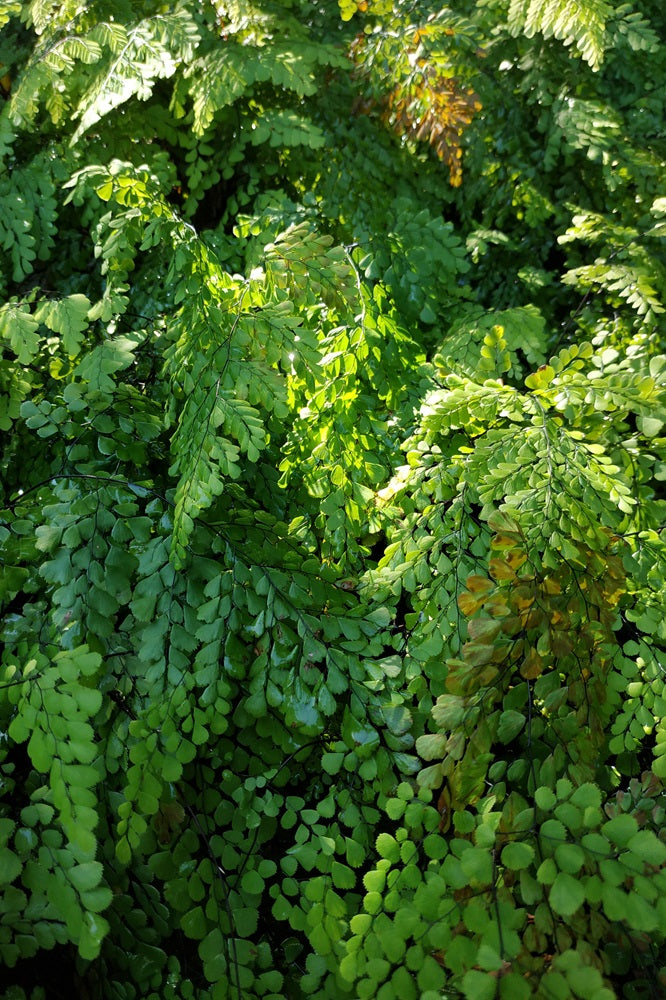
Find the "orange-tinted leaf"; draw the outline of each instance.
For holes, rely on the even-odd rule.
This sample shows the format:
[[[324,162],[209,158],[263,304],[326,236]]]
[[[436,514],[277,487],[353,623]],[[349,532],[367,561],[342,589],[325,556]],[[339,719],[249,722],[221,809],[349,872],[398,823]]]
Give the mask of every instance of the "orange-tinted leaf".
[[[546,620],[546,616],[543,610],[540,606],[532,606],[530,609],[523,613],[523,623],[525,628],[530,629],[539,628]]]
[[[532,606],[535,600],[536,595],[533,586],[522,585],[513,589],[511,593],[511,600],[512,604],[517,610],[522,611]]]
[[[493,581],[484,576],[478,575],[470,575],[466,581],[467,590],[472,593],[479,594],[484,594],[494,589],[494,585]]]
[[[499,594],[492,595],[483,602],[484,610],[493,617],[498,618],[506,618],[509,614],[509,608],[506,603],[505,595]]]
[[[470,617],[483,606],[484,602],[482,598],[481,599],[473,597],[471,594],[465,592],[460,594],[457,602],[460,610],[465,616]]]
[[[527,561],[527,556],[523,550],[514,546],[506,546],[504,551],[501,555],[490,560],[489,568],[492,577],[497,580],[514,578],[518,569]],[[495,536],[506,540],[508,536]]]
[[[450,183],[456,188],[462,181],[460,138],[476,113],[481,110],[481,103],[472,89],[462,89],[454,78],[438,75],[424,58],[415,60],[420,72],[399,83],[386,99],[382,119],[397,132],[430,143],[436,155],[448,165]],[[420,43],[421,35],[418,31],[413,38],[415,45]]]
[[[520,549],[515,549],[505,553],[504,556],[505,561],[514,569],[517,569],[527,561],[527,556],[525,552]]]
[[[495,534],[491,541],[491,547],[494,549],[511,549],[516,547],[520,543],[520,539],[517,535],[499,534]]]
[[[497,581],[508,580],[512,580],[516,578],[516,573],[504,558],[494,558],[489,560],[489,572],[493,579]]]

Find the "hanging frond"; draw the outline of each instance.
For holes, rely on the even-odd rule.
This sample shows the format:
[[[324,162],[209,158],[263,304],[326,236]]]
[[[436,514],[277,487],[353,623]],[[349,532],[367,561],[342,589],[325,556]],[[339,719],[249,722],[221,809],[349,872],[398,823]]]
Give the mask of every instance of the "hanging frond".
[[[606,24],[613,14],[613,8],[604,0],[511,0],[508,15],[509,30],[515,35],[524,34],[528,39],[539,33],[545,38],[553,37],[567,46],[575,45],[582,57],[593,70],[598,70],[604,59]]]
[[[81,99],[74,116],[80,120],[71,140],[75,144],[83,134],[102,118],[134,96],[143,101],[149,98],[157,80],[172,77],[181,60],[192,58],[200,36],[195,19],[184,7],[167,16],[158,14],[137,23],[127,30],[127,36],[122,48],[113,54],[100,71]]]
[[[654,277],[646,268],[612,263],[605,260],[599,260],[593,264],[572,269],[563,276],[562,281],[566,284],[571,284],[584,289],[597,288],[607,293],[611,301],[618,303],[623,300],[634,309],[641,318],[650,321],[664,312],[664,305],[657,295],[654,285]]]

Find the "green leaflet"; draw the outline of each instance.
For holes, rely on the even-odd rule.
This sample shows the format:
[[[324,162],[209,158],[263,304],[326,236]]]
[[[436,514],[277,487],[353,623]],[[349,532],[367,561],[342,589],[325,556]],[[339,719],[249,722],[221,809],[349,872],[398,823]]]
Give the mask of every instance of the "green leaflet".
[[[64,348],[68,355],[75,356],[80,352],[83,337],[83,333],[87,326],[90,301],[83,295],[73,295],[58,302],[45,302],[40,306],[35,314],[35,319],[44,324],[51,330],[62,336]]]
[[[24,305],[15,306],[10,303],[3,306],[0,315],[0,331],[4,338],[8,342],[20,363],[25,364],[29,363],[39,350],[39,337],[37,331],[39,324],[37,320]]]

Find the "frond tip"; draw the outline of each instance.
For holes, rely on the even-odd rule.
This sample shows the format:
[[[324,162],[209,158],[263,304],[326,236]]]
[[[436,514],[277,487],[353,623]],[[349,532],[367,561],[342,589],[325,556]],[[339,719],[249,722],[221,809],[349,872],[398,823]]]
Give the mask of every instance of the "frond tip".
[[[508,28],[514,36],[522,34],[531,39],[538,31],[546,38],[554,37],[567,46],[575,44],[582,57],[594,70],[598,70],[604,58],[606,22],[612,14],[612,7],[603,0],[512,0],[508,15]]]

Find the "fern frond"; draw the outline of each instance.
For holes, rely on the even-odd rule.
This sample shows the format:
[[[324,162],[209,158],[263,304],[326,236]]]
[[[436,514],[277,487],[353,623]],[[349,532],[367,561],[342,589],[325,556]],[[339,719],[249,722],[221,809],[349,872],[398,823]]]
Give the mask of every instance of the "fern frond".
[[[71,74],[77,62],[88,65],[99,62],[104,48],[119,59],[107,61],[107,68],[115,66],[119,76],[115,83],[115,90],[123,90],[122,74],[131,70],[126,58],[123,63],[122,53],[139,56],[138,49],[133,48],[127,30],[122,24],[102,22],[93,26],[87,33],[73,33],[72,24],[66,21],[61,23],[62,13],[60,9],[57,21],[50,17],[46,17],[43,36],[35,49],[33,56],[18,81],[9,103],[9,116],[17,124],[28,125],[35,119],[41,98],[46,95],[45,104],[53,122],[59,124],[72,105],[71,96],[61,79]],[[102,70],[102,81],[98,80],[89,90],[88,98],[97,86],[103,89],[104,68]],[[154,33],[159,36],[161,29],[160,21]],[[170,16],[178,24],[178,14]]]
[[[196,135],[201,136],[211,124],[217,111],[231,104],[239,97],[254,83],[259,64],[259,56],[249,57],[248,48],[228,41],[223,47],[196,60],[189,66],[184,75],[189,82],[188,90],[193,98],[194,114],[193,127]]]
[[[298,299],[309,305],[320,303],[337,304],[344,310],[356,301],[357,292],[356,275],[345,256],[343,248],[332,246],[334,240],[329,235],[316,232],[305,222],[290,227],[278,235],[275,241],[265,246],[265,264],[268,281],[272,287],[288,290],[292,298]]]
[[[214,9],[217,16],[217,24],[224,38],[237,35],[241,38],[248,38],[256,44],[261,45],[274,33],[276,26],[276,18],[272,12],[259,4],[248,0],[211,0],[211,5]],[[287,13],[286,17],[287,23],[281,19],[279,23],[282,30],[290,28],[293,20]]]
[[[611,217],[597,213],[586,211],[576,213],[572,216],[571,225],[564,234],[558,237],[558,244],[563,245],[580,241],[585,241],[591,244],[609,244],[615,248],[619,249],[638,240],[639,234],[635,228],[619,224]]]
[[[639,11],[632,10],[632,4],[622,4],[614,10],[612,22],[608,25],[610,40],[612,47],[628,46],[634,52],[654,53],[658,51],[661,43],[658,33],[652,27],[648,19]]]
[[[313,94],[317,89],[313,70],[320,60],[318,49],[309,42],[290,41],[283,44],[273,45],[266,53],[262,53],[260,67],[257,79],[261,81],[270,81],[274,86],[293,91],[300,97]]]
[[[530,38],[539,32],[546,38],[554,37],[566,46],[575,45],[582,57],[594,70],[598,70],[604,58],[606,23],[613,13],[612,8],[605,0],[512,0],[508,14],[508,27],[514,36],[523,34]]]
[[[252,145],[260,145],[266,142],[272,147],[291,146],[304,146],[314,149],[321,149],[325,143],[325,139],[323,131],[307,117],[290,110],[267,110],[258,116],[253,125],[250,137]]]
[[[7,175],[0,176],[0,244],[5,252],[5,262],[11,265],[12,281],[21,281],[32,272],[36,258],[45,259],[53,246],[56,229],[57,203],[55,197],[55,186],[52,175],[52,162],[47,154],[39,154],[26,166],[14,169]]]
[[[13,91],[8,106],[8,115],[13,125],[29,126],[37,113],[41,93],[54,86],[54,77],[51,68],[41,61],[33,61],[25,70],[17,86]]]
[[[191,57],[199,39],[199,34],[195,19],[187,10],[181,9],[167,15],[156,15],[140,22],[128,30],[126,42],[121,50],[108,61],[84,95],[75,113],[80,122],[71,140],[73,145],[93,125],[110,112],[135,96],[144,101],[151,97],[156,80],[172,77],[180,62]]]
[[[27,305],[11,301],[0,306],[0,341],[4,341],[10,347],[20,363],[26,365],[31,363],[40,349],[41,339],[38,333],[39,323],[31,313]]]
[[[657,315],[662,314],[665,310],[654,286],[655,276],[644,267],[608,263],[604,260],[599,260],[593,264],[575,268],[567,272],[562,279],[563,283],[586,289],[599,288],[605,291],[611,300],[618,303],[623,300],[634,309],[639,316],[646,320],[654,319]]]
[[[57,24],[66,24],[77,13],[80,5],[76,0],[67,0],[63,3],[58,0],[35,0],[27,5],[27,21],[33,25],[38,35]]]
[[[122,51],[128,40],[127,31],[123,24],[116,22],[112,22],[102,21],[95,25],[90,31],[87,38],[109,49],[112,54],[117,55]]]
[[[444,371],[452,370],[473,377],[478,370],[483,354],[484,337],[497,325],[502,328],[505,342],[510,355],[510,363],[506,371],[510,378],[520,377],[522,368],[518,353],[522,354],[532,367],[537,367],[545,362],[546,358],[543,349],[545,337],[545,321],[537,308],[532,305],[493,312],[489,312],[481,307],[474,305],[467,308],[449,330],[434,362]]]
[[[0,172],[6,169],[5,160],[11,152],[15,137],[15,133],[8,117],[4,114],[0,116]]]
[[[102,53],[102,49],[99,43],[93,39],[86,37],[73,36],[67,38],[63,44],[63,53],[66,58],[86,64],[91,64],[97,62],[101,57]]]
[[[170,470],[170,474],[178,476],[172,543],[172,556],[177,567],[184,564],[187,544],[192,532],[197,515],[212,504],[213,500],[222,493],[224,478],[239,478],[241,468],[238,461],[240,449],[225,436],[216,433],[216,428],[224,422],[224,409],[220,404],[219,385],[215,383],[207,386],[197,385],[186,401],[172,443],[176,456]]]
[[[608,158],[617,152],[618,139],[622,134],[623,126],[620,117],[612,108],[599,102],[570,97],[560,99],[554,104],[555,120],[567,144],[574,149],[584,149],[590,160],[606,162]]]

